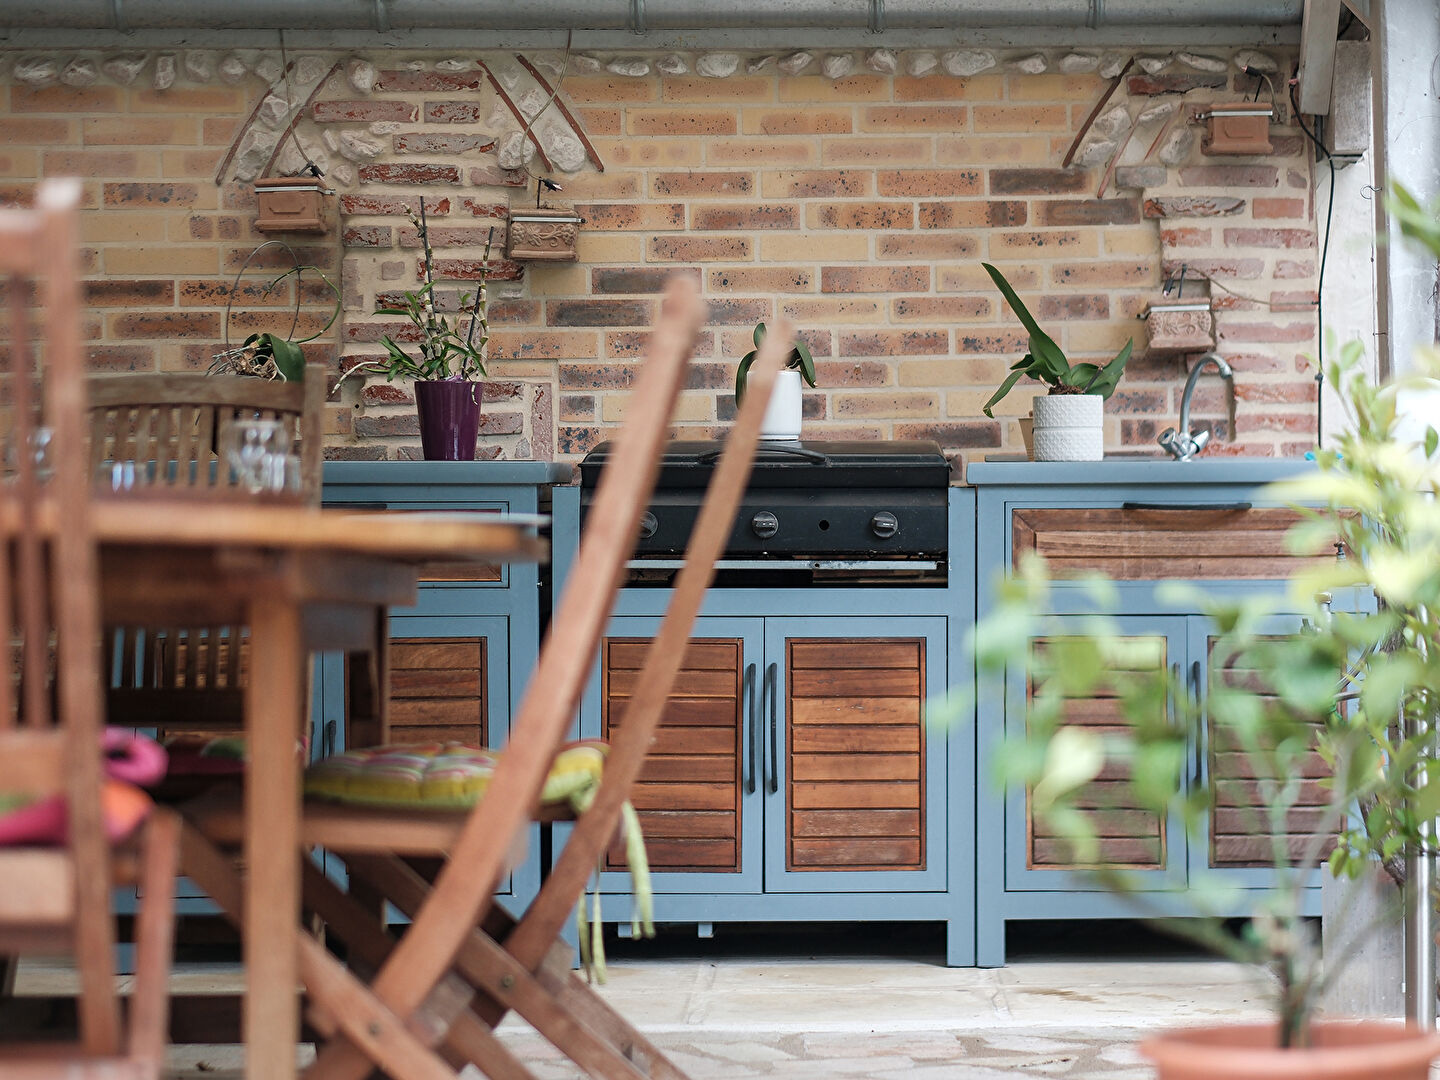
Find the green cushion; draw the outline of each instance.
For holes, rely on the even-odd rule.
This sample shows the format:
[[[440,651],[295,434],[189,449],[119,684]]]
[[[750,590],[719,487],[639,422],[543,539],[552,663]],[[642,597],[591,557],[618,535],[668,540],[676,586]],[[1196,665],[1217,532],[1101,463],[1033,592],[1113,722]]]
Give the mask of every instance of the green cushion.
[[[321,760],[306,771],[304,785],[305,795],[349,804],[424,809],[470,809],[485,795],[501,754],[452,742],[385,746],[347,751]],[[608,745],[591,739],[564,745],[553,761],[540,798],[543,805],[566,804],[582,810],[589,804],[600,781]]]

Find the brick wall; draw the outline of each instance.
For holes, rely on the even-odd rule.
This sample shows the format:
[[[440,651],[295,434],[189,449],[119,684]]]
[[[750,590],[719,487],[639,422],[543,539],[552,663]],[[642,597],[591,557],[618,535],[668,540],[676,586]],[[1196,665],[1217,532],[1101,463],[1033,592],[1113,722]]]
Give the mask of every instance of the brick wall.
[[[1187,300],[1211,276],[1220,350],[1237,368],[1234,431],[1217,381],[1197,394],[1197,418],[1222,431],[1209,453],[1298,454],[1314,440],[1314,387],[1302,356],[1313,348],[1316,245],[1310,155],[1282,97],[1271,133],[1274,153],[1260,158],[1205,156],[1193,107],[1257,92],[1228,52],[1139,55],[1066,169],[1060,163],[1125,55],[852,52],[822,57],[698,54],[574,57],[562,90],[575,124],[549,111],[535,124],[540,145],[585,222],[578,264],[492,262],[492,332],[485,444],[494,456],[580,455],[623,417],[624,396],[665,276],[680,272],[699,282],[713,309],[677,422],[687,436],[718,434],[733,413],[732,372],[756,321],[789,316],[815,351],[821,386],[806,392],[807,436],[837,438],[934,438],[963,457],[1016,447],[1032,389],[1017,388],[988,421],[979,408],[1024,346],[1024,337],[978,263],[997,262],[1073,360],[1107,358],[1132,334],[1140,351],[1106,410],[1109,445],[1146,445],[1175,420],[1187,357],[1146,357],[1140,313],[1167,275],[1187,266]],[[514,122],[498,90],[529,114],[545,99],[535,79],[506,55],[465,58],[419,53],[299,58],[287,96],[277,57],[185,54],[174,83],[161,88],[158,63],[124,81],[99,58],[91,84],[22,82],[20,63],[5,67],[3,194],[22,199],[34,178],[77,170],[88,177],[85,232],[93,363],[108,370],[203,368],[216,348],[230,280],[256,242],[250,181],[273,156],[275,174],[317,159],[339,192],[329,235],[285,238],[342,283],[345,306],[337,329],[309,349],[340,369],[378,354],[378,336],[401,328],[373,310],[419,280],[419,242],[407,218],[425,195],[446,305],[456,305],[492,224],[502,232],[508,205],[534,205]],[[418,442],[408,386],[351,378],[333,398],[328,426],[331,456],[408,457]],[[252,263],[229,336],[289,327],[293,283],[266,297],[259,290],[289,256],[273,248]],[[302,327],[324,324],[327,292],[312,280],[301,295]],[[1274,67],[1281,86],[1293,55],[1242,56]],[[558,55],[529,57],[553,85]],[[605,170],[597,170],[576,134],[587,137]],[[216,187],[215,176],[232,145],[238,152]]]

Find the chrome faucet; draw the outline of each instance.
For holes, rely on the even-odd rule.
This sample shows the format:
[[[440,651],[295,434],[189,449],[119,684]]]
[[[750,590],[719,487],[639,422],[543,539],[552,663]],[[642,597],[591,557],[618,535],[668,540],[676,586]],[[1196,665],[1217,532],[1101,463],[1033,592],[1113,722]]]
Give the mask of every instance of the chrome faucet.
[[[1233,371],[1229,364],[1214,352],[1207,352],[1195,363],[1190,372],[1182,396],[1178,431],[1174,428],[1167,428],[1158,438],[1158,443],[1178,461],[1188,461],[1206,446],[1212,433],[1208,430],[1192,432],[1189,426],[1189,414],[1192,396],[1202,369],[1213,363],[1219,375],[1233,385]]]

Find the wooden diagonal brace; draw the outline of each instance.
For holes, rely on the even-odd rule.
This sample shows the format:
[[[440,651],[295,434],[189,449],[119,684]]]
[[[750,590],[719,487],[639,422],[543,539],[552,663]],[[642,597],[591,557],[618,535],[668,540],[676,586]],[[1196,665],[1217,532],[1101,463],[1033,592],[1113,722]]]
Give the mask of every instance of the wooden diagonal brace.
[[[526,132],[546,170],[550,171],[553,167],[536,134],[516,105],[493,74],[482,60],[476,59],[476,65],[486,76],[498,97],[507,107],[520,125],[522,130]]]
[[[526,57],[516,53],[516,58],[535,80],[546,94],[550,96],[551,102],[560,112],[584,147],[588,158],[595,166],[598,171],[603,173],[605,169],[603,162],[579,123],[559,97],[558,91],[552,89],[548,82]]]

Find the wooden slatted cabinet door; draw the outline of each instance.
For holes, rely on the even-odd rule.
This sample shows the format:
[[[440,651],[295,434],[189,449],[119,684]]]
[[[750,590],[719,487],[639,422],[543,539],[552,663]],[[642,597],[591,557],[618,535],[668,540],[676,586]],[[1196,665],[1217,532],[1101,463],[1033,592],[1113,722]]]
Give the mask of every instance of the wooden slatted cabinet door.
[[[1244,752],[1237,732],[1212,715],[1206,719],[1208,777],[1212,796],[1208,861],[1210,868],[1236,869],[1273,866],[1276,834],[1266,811],[1261,786],[1268,777],[1257,776],[1257,758]],[[1317,748],[1319,731],[1318,724],[1310,750],[1301,757],[1299,793],[1284,825],[1284,846],[1291,859],[1302,858],[1315,830],[1323,826],[1330,795],[1324,784],[1329,771]],[[1272,697],[1269,675],[1242,657],[1228,656],[1210,666],[1209,678],[1223,680],[1226,685],[1243,686]],[[1206,654],[1214,660],[1215,637],[1206,637]],[[1320,850],[1323,858],[1333,845],[1333,838]]]
[[[1099,838],[1099,865],[1144,870],[1161,870],[1168,864],[1166,817],[1139,807],[1127,788],[1131,773],[1129,763],[1111,757],[1095,780],[1086,785],[1078,796],[1079,805],[1089,814]],[[1097,865],[1081,863],[1066,840],[1056,835],[1043,818],[1035,816],[1028,791],[1026,795],[1026,819],[1028,843],[1027,867],[1039,870],[1075,870]],[[1117,696],[1106,688],[1090,698],[1067,698],[1063,705],[1063,724],[1080,726],[1100,734],[1123,734],[1128,728]],[[1129,671],[1162,671],[1167,661],[1168,639],[1159,634],[1127,637]],[[1047,664],[1057,662],[1064,651],[1055,649],[1058,639],[1037,639],[1032,646],[1032,657],[1026,684],[1026,713],[1044,680]]]
[[[786,640],[787,732],[786,752],[787,802],[786,869],[792,871],[925,870],[926,751],[923,706],[926,694],[925,639],[790,639]]]
[[[486,637],[412,637],[392,638],[390,648],[390,742],[415,743],[454,741],[477,747],[489,746],[488,703],[487,638]]]
[[[738,873],[742,870],[741,741],[743,642],[739,639],[694,639],[689,644],[680,671],[631,799],[639,814],[651,870],[658,872]],[[602,648],[603,735],[608,739],[623,726],[625,709],[645,659],[650,640],[641,638],[608,638]],[[617,843],[607,854],[607,870],[624,869],[624,853]]]

